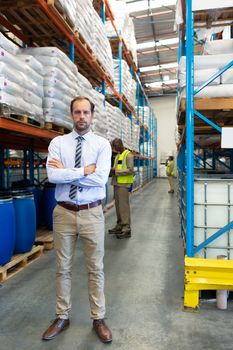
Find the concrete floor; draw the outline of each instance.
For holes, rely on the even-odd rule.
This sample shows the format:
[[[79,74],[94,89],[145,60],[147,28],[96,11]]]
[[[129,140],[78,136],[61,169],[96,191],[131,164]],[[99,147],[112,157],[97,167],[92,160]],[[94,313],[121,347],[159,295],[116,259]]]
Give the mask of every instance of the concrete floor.
[[[113,333],[113,341],[111,345],[102,344],[92,330],[89,315],[89,306],[87,296],[87,279],[84,266],[82,250],[78,249],[75,261],[73,277],[73,306],[70,328],[53,340],[48,342],[41,342],[41,335],[54,317],[55,300],[54,282],[55,266],[54,251],[46,252],[44,256],[0,287],[0,350],[101,350],[107,347],[113,350],[208,350],[233,349],[233,305],[229,302],[228,311],[218,311],[214,303],[202,303],[199,313],[183,313],[182,308],[183,286],[183,252],[182,243],[179,237],[179,222],[176,196],[167,194],[168,186],[166,179],[157,179],[136,194],[131,198],[132,218],[132,238],[127,240],[117,240],[114,236],[106,234],[106,244],[105,267],[106,283],[105,290],[107,305],[107,322]],[[106,231],[115,224],[115,214],[114,209],[106,213]]]

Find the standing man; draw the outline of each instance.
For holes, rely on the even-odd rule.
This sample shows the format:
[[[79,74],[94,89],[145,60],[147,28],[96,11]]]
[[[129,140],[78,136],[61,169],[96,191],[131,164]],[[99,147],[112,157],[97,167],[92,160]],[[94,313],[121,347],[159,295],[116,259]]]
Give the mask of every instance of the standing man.
[[[117,218],[117,223],[114,228],[109,230],[109,234],[116,234],[118,239],[129,238],[131,237],[131,226],[129,198],[129,191],[132,187],[133,182],[134,164],[134,159],[132,154],[129,150],[125,149],[123,143],[121,139],[116,138],[111,142],[113,154],[116,154],[114,166],[111,170],[112,176],[112,181],[111,183],[114,187],[114,196]]]
[[[168,160],[166,162],[166,175],[167,175],[170,187],[170,191],[169,189],[168,193],[174,193],[174,183],[175,169],[174,158],[173,156],[169,156]]]
[[[45,332],[42,337],[43,340],[50,340],[69,327],[69,313],[71,309],[71,287],[72,265],[76,242],[78,235],[83,243],[86,265],[88,273],[88,289],[91,314],[94,329],[101,341],[106,343],[112,341],[112,335],[104,320],[105,314],[104,275],[103,268],[104,246],[104,219],[101,202],[105,195],[105,185],[107,181],[111,165],[111,148],[109,142],[105,139],[92,133],[91,124],[94,114],[94,105],[88,98],[80,96],[72,100],[70,107],[74,128],[72,132],[66,135],[56,137],[50,142],[47,164],[47,170],[49,181],[56,184],[56,190],[55,195],[57,202],[53,215],[54,243],[56,254],[57,269],[56,276],[56,318],[52,324]]]

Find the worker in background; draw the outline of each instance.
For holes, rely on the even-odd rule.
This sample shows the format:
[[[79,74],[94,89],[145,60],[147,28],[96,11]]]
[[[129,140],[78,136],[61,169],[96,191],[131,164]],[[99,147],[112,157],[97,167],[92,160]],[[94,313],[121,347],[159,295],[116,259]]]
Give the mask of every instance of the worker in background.
[[[70,104],[71,115],[74,123],[74,128],[72,132],[66,135],[56,137],[50,142],[47,164],[47,170],[49,181],[56,184],[56,190],[55,195],[57,202],[53,215],[54,243],[56,254],[57,269],[56,274],[56,318],[42,336],[42,340],[50,340],[69,327],[69,314],[71,310],[71,280],[73,259],[78,235],[83,243],[86,267],[88,272],[88,291],[93,327],[101,342],[108,343],[112,341],[112,334],[104,320],[105,314],[104,275],[103,267],[104,247],[104,218],[101,201],[105,196],[105,185],[108,179],[111,166],[111,147],[109,141],[91,132],[91,124],[94,114],[94,105],[87,97],[78,96]]]
[[[167,175],[170,187],[170,191],[169,189],[168,193],[174,193],[174,183],[175,169],[174,158],[173,156],[169,156],[168,160],[166,162],[166,175]]]
[[[117,218],[117,223],[115,227],[109,230],[109,234],[115,234],[118,239],[128,238],[131,237],[131,226],[129,196],[129,191],[132,190],[133,179],[134,169],[134,158],[132,154],[129,150],[125,149],[122,140],[116,137],[111,143],[112,149],[112,153],[116,155],[113,168],[111,169],[112,181],[111,183],[114,187],[114,196]]]

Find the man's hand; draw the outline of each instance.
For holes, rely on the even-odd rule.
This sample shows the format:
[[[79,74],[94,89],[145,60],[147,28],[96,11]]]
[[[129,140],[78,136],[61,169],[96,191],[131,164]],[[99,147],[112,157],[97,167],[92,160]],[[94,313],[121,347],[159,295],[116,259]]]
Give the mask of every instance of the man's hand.
[[[86,176],[91,174],[95,172],[96,168],[96,164],[91,164],[89,165],[84,167],[84,175]]]
[[[54,159],[49,160],[48,162],[48,166],[52,168],[55,168],[64,169],[64,167],[60,160],[56,159],[52,158]]]

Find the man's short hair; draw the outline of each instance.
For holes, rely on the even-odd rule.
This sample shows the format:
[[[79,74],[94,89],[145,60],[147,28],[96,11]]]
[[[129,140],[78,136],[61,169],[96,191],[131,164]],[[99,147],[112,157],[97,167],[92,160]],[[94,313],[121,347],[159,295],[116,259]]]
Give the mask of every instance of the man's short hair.
[[[91,111],[93,114],[95,106],[93,102],[88,98],[84,96],[78,96],[76,97],[71,101],[70,106],[70,111],[72,114],[73,110],[73,106],[76,101],[81,101],[86,100],[90,103],[91,107]]]

